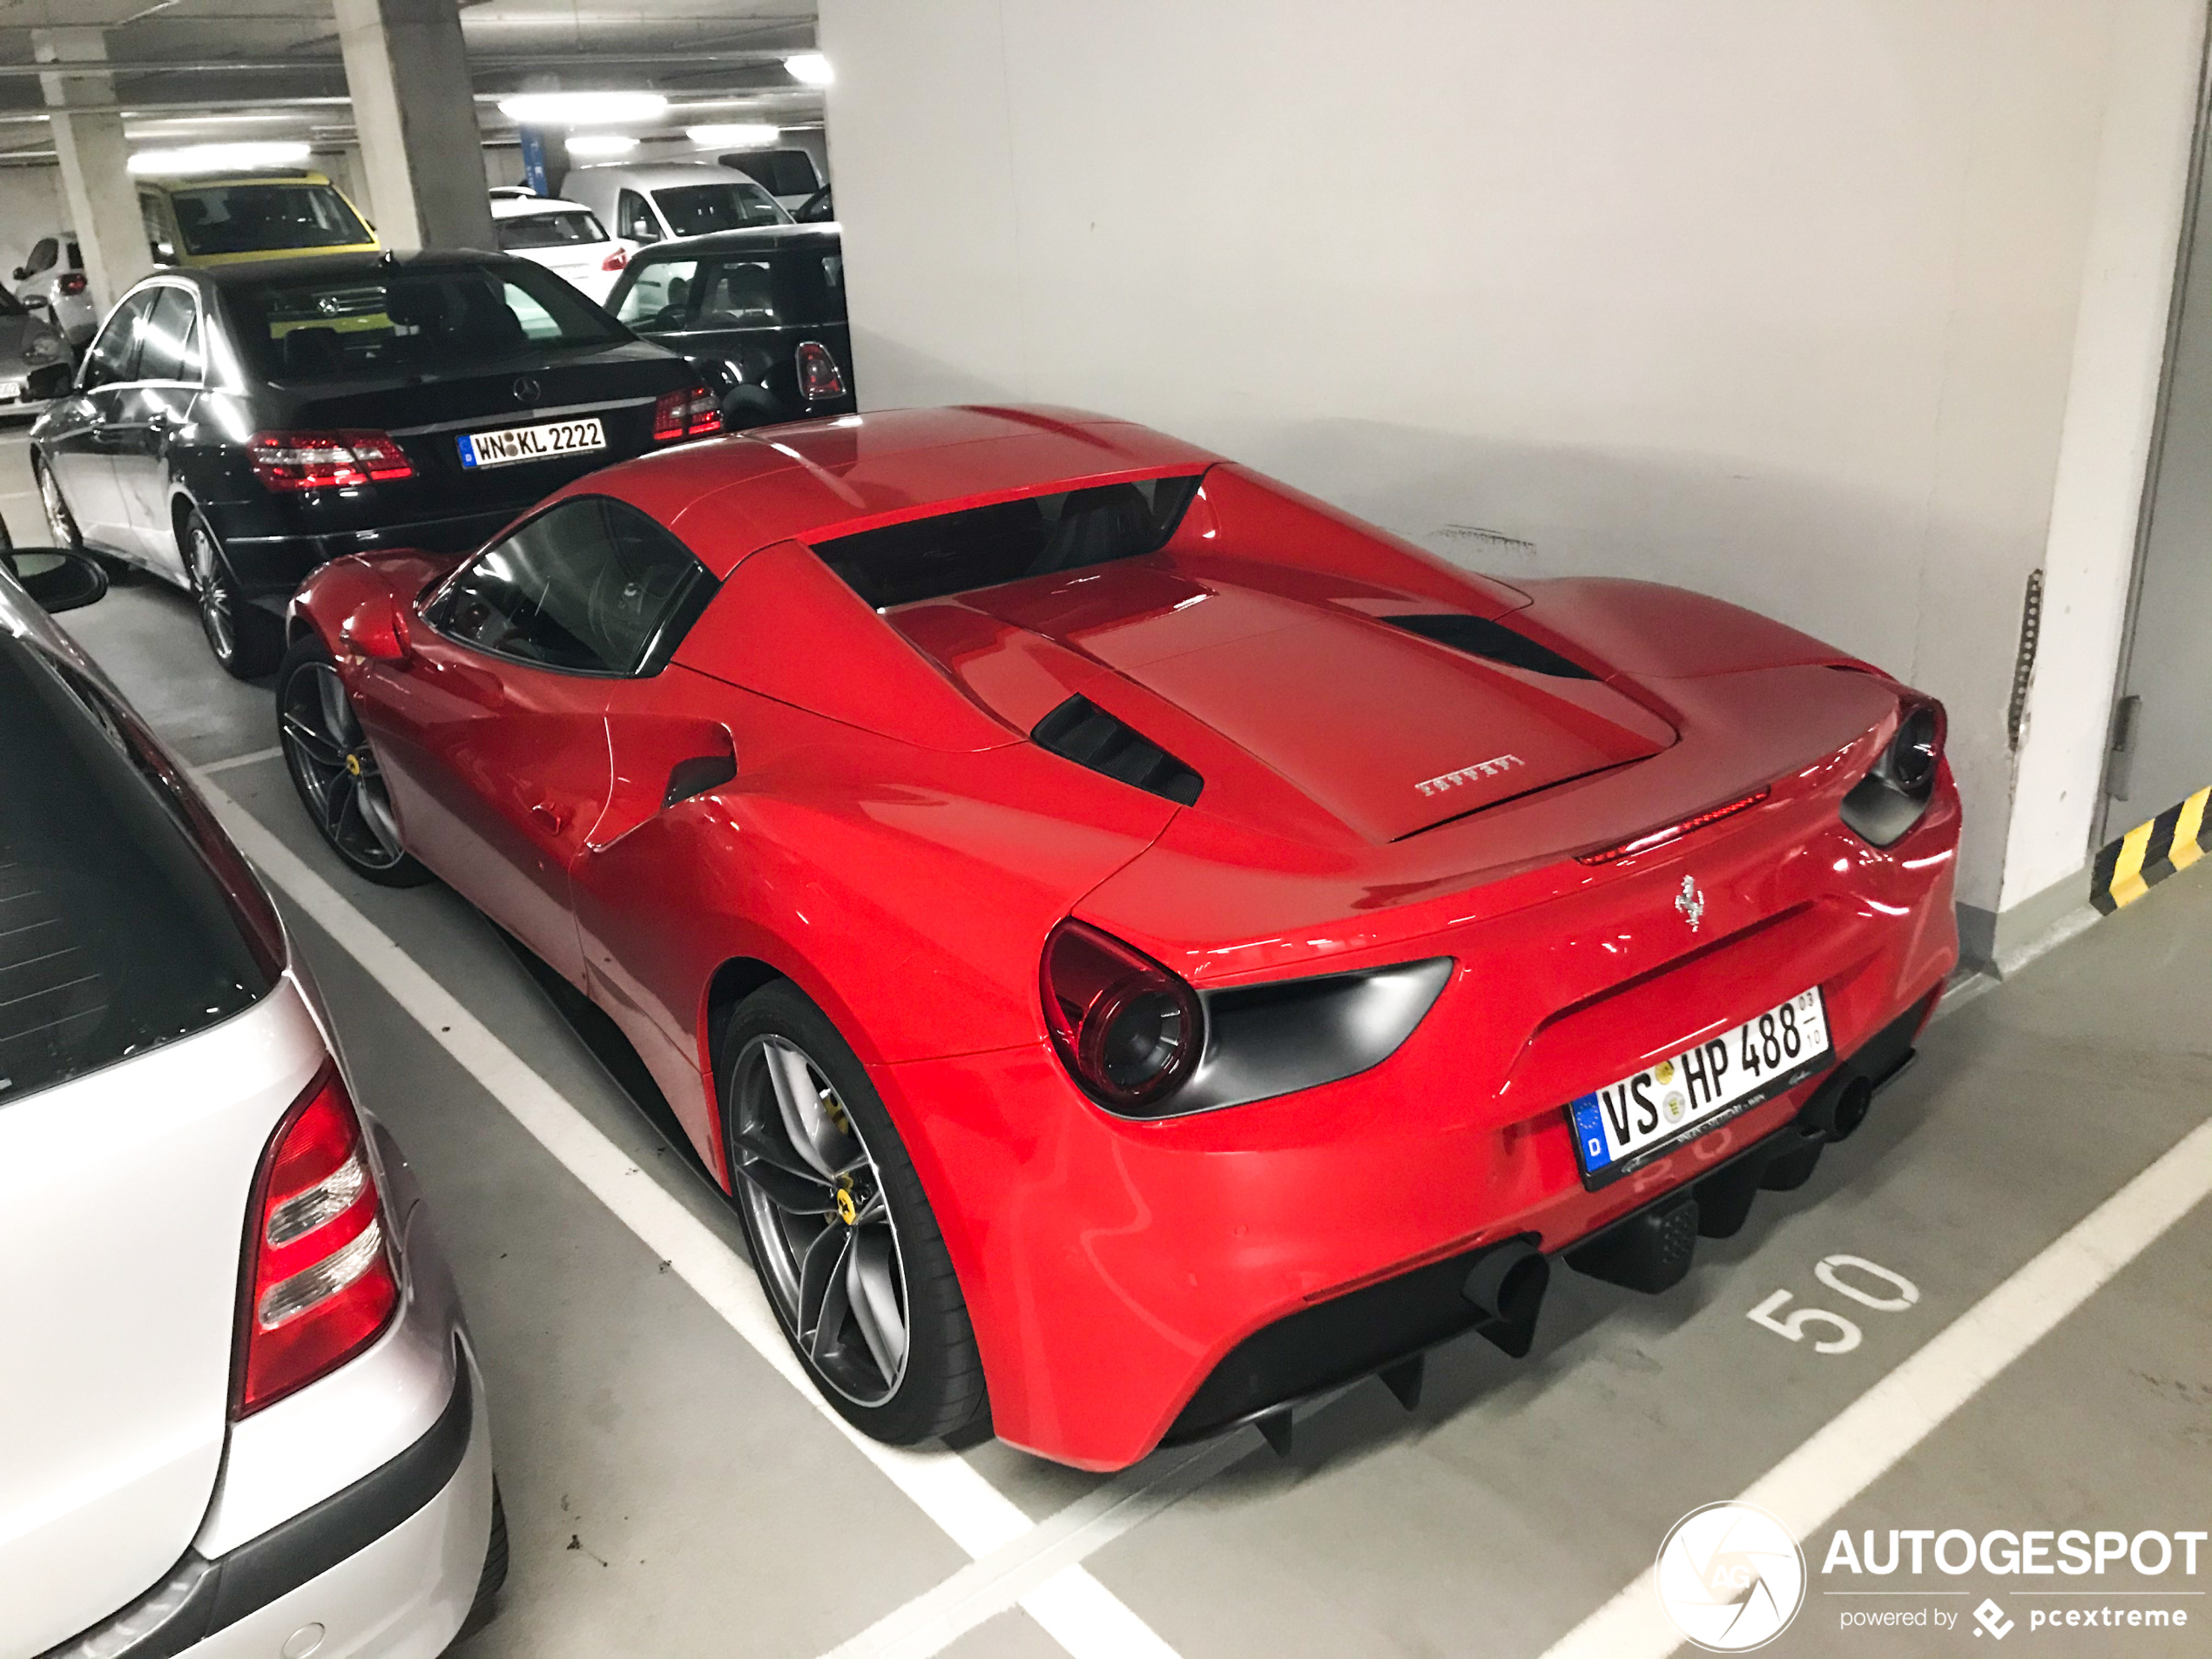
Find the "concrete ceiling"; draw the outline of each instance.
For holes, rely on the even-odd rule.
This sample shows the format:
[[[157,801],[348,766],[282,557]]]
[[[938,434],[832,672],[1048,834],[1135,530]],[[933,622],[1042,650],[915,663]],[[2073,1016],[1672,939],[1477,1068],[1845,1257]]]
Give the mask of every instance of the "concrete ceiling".
[[[327,147],[351,137],[351,118],[330,0],[0,0],[0,161],[37,162],[51,151],[33,48],[34,30],[64,26],[103,29],[115,96],[133,132],[158,143],[266,137],[305,138]],[[513,127],[495,108],[498,95],[528,88],[644,88],[663,92],[672,103],[665,123],[624,130],[645,139],[706,121],[759,120],[792,127],[819,123],[821,94],[798,84],[781,68],[781,55],[815,44],[815,0],[459,0],[481,119],[488,142],[512,137]]]

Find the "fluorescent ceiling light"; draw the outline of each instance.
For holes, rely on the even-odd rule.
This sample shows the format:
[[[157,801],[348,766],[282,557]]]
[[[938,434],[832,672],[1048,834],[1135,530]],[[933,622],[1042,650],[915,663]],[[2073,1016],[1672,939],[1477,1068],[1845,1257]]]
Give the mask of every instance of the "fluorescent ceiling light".
[[[735,149],[767,147],[776,144],[779,136],[779,129],[769,124],[741,123],[698,125],[686,128],[686,136],[696,145],[702,148]]]
[[[311,147],[305,142],[263,141],[225,144],[212,144],[141,151],[129,157],[128,170],[135,174],[168,174],[204,173],[250,169],[301,165],[307,161]]]
[[[829,60],[820,51],[810,51],[792,55],[784,59],[784,68],[794,78],[810,86],[826,86],[833,83],[834,77]]]
[[[524,125],[580,126],[656,120],[664,113],[668,100],[659,93],[643,91],[575,91],[522,94],[499,99],[498,107],[502,114]]]
[[[567,140],[567,149],[571,158],[602,158],[626,155],[637,148],[638,140],[633,137],[608,134],[571,134]]]

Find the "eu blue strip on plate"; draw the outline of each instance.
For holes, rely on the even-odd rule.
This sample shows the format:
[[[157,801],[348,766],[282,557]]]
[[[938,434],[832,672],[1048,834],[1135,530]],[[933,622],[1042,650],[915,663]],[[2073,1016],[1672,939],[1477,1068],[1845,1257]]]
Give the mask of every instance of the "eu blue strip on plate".
[[[1578,1098],[1572,1103],[1571,1109],[1575,1133],[1581,1144],[1585,1169],[1592,1173],[1612,1162],[1601,1116],[1598,1097],[1595,1092]]]
[[[458,435],[457,441],[461,461],[464,469],[474,469],[479,464],[471,437],[466,434]]]

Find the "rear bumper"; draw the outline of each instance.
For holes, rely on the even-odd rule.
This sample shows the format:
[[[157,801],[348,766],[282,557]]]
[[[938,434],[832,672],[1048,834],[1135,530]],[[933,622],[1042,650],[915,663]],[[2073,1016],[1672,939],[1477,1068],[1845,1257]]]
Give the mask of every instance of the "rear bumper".
[[[1290,1314],[1241,1341],[1204,1380],[1166,1433],[1167,1444],[1198,1440],[1372,1374],[1387,1372],[1460,1335],[1477,1332],[1517,1359],[1526,1354],[1533,1338],[1546,1277],[1540,1273],[1519,1305],[1500,1309],[1479,1290],[1483,1264],[1522,1244],[1514,1239],[1452,1256]],[[1811,1178],[1825,1143],[1856,1131],[1858,1116],[1837,1131],[1824,1125],[1825,1101],[1849,1079],[1863,1079],[1872,1092],[1887,1086],[1912,1058],[1912,1042],[1936,1004],[1932,991],[1844,1060],[1794,1119],[1558,1253],[1567,1264],[1596,1278],[1654,1294],[1686,1277],[1698,1238],[1731,1238],[1743,1224],[1760,1190],[1793,1190]]]
[[[177,1655],[266,1659],[306,1624],[322,1625],[321,1659],[363,1652],[428,1659],[450,1642],[472,1606],[489,1542],[493,1502],[490,1434],[482,1379],[469,1352],[451,1280],[395,1146],[377,1129],[379,1162],[394,1211],[405,1214],[402,1307],[391,1327],[363,1354],[314,1384],[233,1426],[215,1500],[194,1543],[165,1578],[135,1602],[40,1659],[167,1659]]]
[[[0,368],[0,383],[22,382],[24,389],[20,396],[0,391],[0,416],[36,415],[51,401],[68,393],[74,374],[71,364],[63,362],[30,368]]]
[[[1916,1030],[1957,957],[1947,857],[1956,819],[1948,811],[1873,867],[1858,869],[1857,900],[1797,904],[1673,968],[1527,1027],[1501,1015],[1515,929],[1541,946],[1598,935],[1585,913],[1478,925],[1454,946],[1460,975],[1401,1050],[1371,1072],[1296,1095],[1178,1120],[1140,1124],[1107,1117],[1076,1093],[1048,1046],[879,1067],[872,1073],[914,1156],[968,1298],[1001,1436],[1028,1449],[1089,1468],[1124,1467],[1169,1437],[1189,1438],[1374,1369],[1486,1322],[1459,1292],[1477,1256],[1514,1239],[1611,1278],[1657,1270],[1590,1261],[1578,1246],[1686,1191],[1699,1197],[1700,1214],[1669,1217],[1674,1247],[1741,1220],[1762,1180],[1785,1185],[1794,1161],[1811,1173],[1797,1119],[1828,1082],[1817,1076],[1593,1192],[1579,1178],[1565,1103],[1668,1052],[1685,1018],[1725,1028],[1811,984],[1823,988],[1837,1054],[1850,1057]],[[1662,867],[1640,908],[1681,927],[1663,897],[1676,873]],[[1698,854],[1710,891],[1724,889],[1724,860],[1710,843]],[[1311,1318],[1316,1342],[1264,1339],[1272,1326]],[[1377,1317],[1339,1318],[1352,1298],[1372,1291]],[[1409,1295],[1407,1283],[1433,1269],[1440,1293]]]

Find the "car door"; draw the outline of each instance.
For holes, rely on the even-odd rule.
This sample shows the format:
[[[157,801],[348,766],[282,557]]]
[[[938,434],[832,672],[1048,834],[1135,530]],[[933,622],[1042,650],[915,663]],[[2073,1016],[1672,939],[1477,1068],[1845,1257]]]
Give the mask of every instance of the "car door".
[[[147,565],[175,581],[185,582],[186,572],[171,513],[171,448],[199,394],[203,354],[199,301],[192,287],[178,282],[149,291],[156,297],[139,328],[140,349],[133,382],[118,389],[117,419],[107,440],[116,491],[127,520],[131,550]]]
[[[41,449],[81,535],[88,543],[123,555],[135,552],[135,536],[116,482],[113,455],[130,387],[135,379],[140,347],[140,327],[158,294],[149,288],[130,295],[110,317],[95,341],[82,369],[76,391],[63,405],[41,439]]]
[[[571,908],[570,866],[605,813],[614,780],[604,717],[612,685],[645,664],[661,614],[691,578],[680,563],[623,529],[616,515],[638,516],[596,496],[559,502],[460,568],[424,606],[405,662],[364,674],[361,711],[411,851],[574,983],[584,984],[582,954]]]

